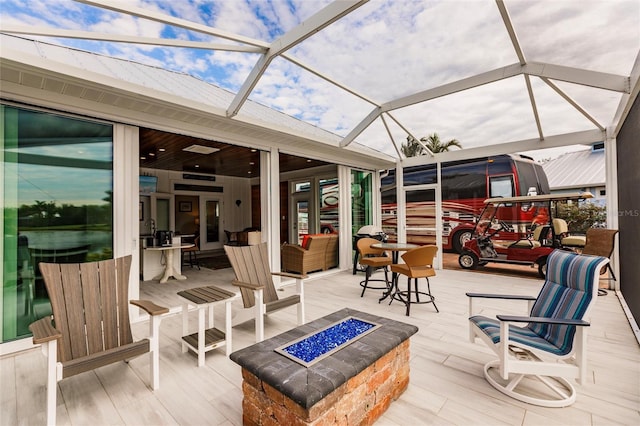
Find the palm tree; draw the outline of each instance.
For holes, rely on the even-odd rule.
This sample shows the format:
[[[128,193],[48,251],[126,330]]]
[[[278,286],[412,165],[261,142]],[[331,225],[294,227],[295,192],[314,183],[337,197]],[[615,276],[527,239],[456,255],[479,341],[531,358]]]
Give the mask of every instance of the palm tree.
[[[434,133],[425,138],[421,138],[421,141],[424,142],[427,147],[431,152],[436,153],[441,152],[445,152],[449,151],[451,147],[456,147],[462,149],[461,143],[456,139],[452,139],[446,142],[447,143],[442,143],[438,134]]]
[[[416,139],[411,136],[407,136],[407,142],[401,145],[401,151],[403,155],[408,158],[411,157],[422,155],[426,153],[422,145],[418,143]]]
[[[443,144],[438,134],[435,132],[427,137],[420,138],[420,140],[432,153],[436,153],[449,151],[451,147],[456,147],[461,149],[462,147],[461,143],[456,139],[452,139]],[[406,157],[410,157],[427,154],[427,152],[421,144],[416,139],[411,136],[407,136],[407,142],[402,144],[401,151]]]

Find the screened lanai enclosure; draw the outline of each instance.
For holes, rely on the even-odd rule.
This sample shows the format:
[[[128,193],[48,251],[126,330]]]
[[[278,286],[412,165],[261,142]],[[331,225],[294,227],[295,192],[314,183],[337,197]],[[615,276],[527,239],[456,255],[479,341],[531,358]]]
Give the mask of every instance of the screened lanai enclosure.
[[[159,200],[141,191],[140,176],[157,176],[156,192],[171,193],[165,227],[178,222],[206,235],[213,250],[224,242],[224,225],[206,227],[200,208],[220,209],[235,231],[259,227],[272,255],[272,268],[280,268],[280,243],[298,238],[298,228],[339,233],[339,268],[348,269],[352,260],[352,236],[360,225],[382,225],[380,180],[395,175],[397,240],[405,241],[407,224],[403,209],[410,183],[401,179],[406,168],[505,154],[524,154],[537,162],[604,141],[607,171],[607,227],[621,230],[613,265],[620,280],[610,285],[631,300],[640,300],[639,290],[630,284],[640,276],[640,266],[627,257],[640,230],[637,215],[638,160],[640,5],[637,1],[397,1],[391,0],[197,1],[3,0],[0,25],[3,200],[3,342],[23,336],[17,332],[34,313],[24,308],[20,256],[25,256],[25,237],[34,240],[33,228],[70,226],[85,233],[79,241],[69,242],[66,255],[117,256],[139,250],[139,236],[158,224],[148,220]],[[170,165],[159,166],[151,135],[177,146]],[[427,140],[435,133],[443,143],[456,139],[460,146],[439,153]],[[217,160],[195,162],[193,150],[218,149]],[[407,158],[403,145],[415,140],[422,155]],[[323,216],[318,206],[330,196],[335,208]],[[45,167],[60,172],[66,166],[76,174],[46,174]],[[85,240],[89,232],[102,238],[98,243]],[[305,201],[305,187],[315,191],[311,201]],[[68,207],[64,212],[46,209],[56,204]],[[356,216],[351,211],[356,200],[362,208]],[[314,220],[302,219],[309,211],[317,215]],[[428,191],[439,192],[439,178]],[[638,320],[640,306],[629,307]],[[47,187],[66,179],[73,184]],[[185,153],[187,137],[195,148]],[[441,244],[442,227],[434,226]],[[53,123],[53,127],[37,127],[39,122]],[[206,195],[192,189],[205,185]],[[135,260],[134,273],[142,272]]]
[[[458,139],[466,150],[517,141],[517,151],[602,141],[602,132],[621,118],[617,106],[633,92],[630,79],[638,50],[639,6],[635,1],[541,2],[497,1],[332,1],[181,2],[179,6],[165,1],[113,2],[97,0],[57,1],[41,7],[39,2],[7,1],[3,5],[2,32],[111,56],[145,64],[187,74],[230,91],[224,99],[198,98],[191,87],[171,87],[167,81],[156,81],[130,69],[128,75],[110,75],[132,83],[215,107],[210,113],[241,121],[251,114],[248,98],[333,133],[333,141],[344,147],[356,142],[395,157],[407,136],[420,138],[436,131],[443,140]],[[90,64],[82,64],[87,71],[98,71]],[[503,153],[515,149],[504,146]]]

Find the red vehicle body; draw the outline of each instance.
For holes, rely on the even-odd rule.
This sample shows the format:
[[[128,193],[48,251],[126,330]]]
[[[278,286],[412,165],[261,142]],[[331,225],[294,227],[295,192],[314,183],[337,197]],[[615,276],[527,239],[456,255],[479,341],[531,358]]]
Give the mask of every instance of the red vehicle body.
[[[461,252],[465,242],[470,240],[478,217],[484,206],[483,202],[488,198],[523,196],[530,193],[543,194],[550,194],[547,178],[540,164],[527,157],[516,155],[500,155],[459,161],[442,163],[441,176],[443,243],[443,249]],[[382,226],[390,241],[396,241],[397,211],[397,203],[395,171],[391,171],[388,176],[382,179]],[[408,198],[406,202],[406,214],[407,226],[413,227],[423,225],[432,226],[436,223],[435,206],[435,199],[423,200],[416,200]],[[501,237],[506,240],[517,241],[540,212],[533,210],[500,213],[499,219],[509,224],[509,228],[513,232],[502,232]],[[437,183],[436,164],[419,165],[403,169],[403,186],[408,189],[411,185],[433,184]],[[418,244],[435,243],[435,233],[413,233],[407,231],[407,242]]]
[[[555,234],[552,218],[553,203],[571,200],[576,201],[593,197],[591,193],[572,193],[570,194],[554,194],[535,196],[495,198],[485,200],[485,207],[473,231],[473,238],[466,242],[459,258],[459,263],[462,268],[473,269],[488,263],[504,263],[537,266],[539,275],[544,278],[546,271],[546,263],[548,255],[555,249],[573,249],[563,245],[562,236]],[[514,229],[503,219],[519,215],[517,211],[528,212],[534,212],[533,219],[524,233]],[[503,238],[505,234],[516,234],[520,237],[515,241]]]

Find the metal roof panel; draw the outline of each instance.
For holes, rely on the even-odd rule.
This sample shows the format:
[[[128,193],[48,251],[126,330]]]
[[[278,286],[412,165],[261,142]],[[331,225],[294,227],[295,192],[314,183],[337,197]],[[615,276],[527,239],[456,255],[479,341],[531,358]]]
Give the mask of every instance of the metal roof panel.
[[[543,168],[548,178],[549,184],[551,189],[571,188],[584,188],[588,187],[601,186],[605,184],[605,160],[604,151],[592,151],[589,149],[580,151],[566,153],[559,157],[543,164]]]

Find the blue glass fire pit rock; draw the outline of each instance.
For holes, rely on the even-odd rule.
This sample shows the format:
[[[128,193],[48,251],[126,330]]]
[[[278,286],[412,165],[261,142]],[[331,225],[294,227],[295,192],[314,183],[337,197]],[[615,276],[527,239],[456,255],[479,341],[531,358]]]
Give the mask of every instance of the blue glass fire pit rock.
[[[350,317],[291,343],[289,343],[276,349],[276,351],[301,364],[308,366],[312,363],[321,359],[325,356],[340,349],[350,343],[367,334],[377,328],[377,324],[361,320],[354,317]]]

